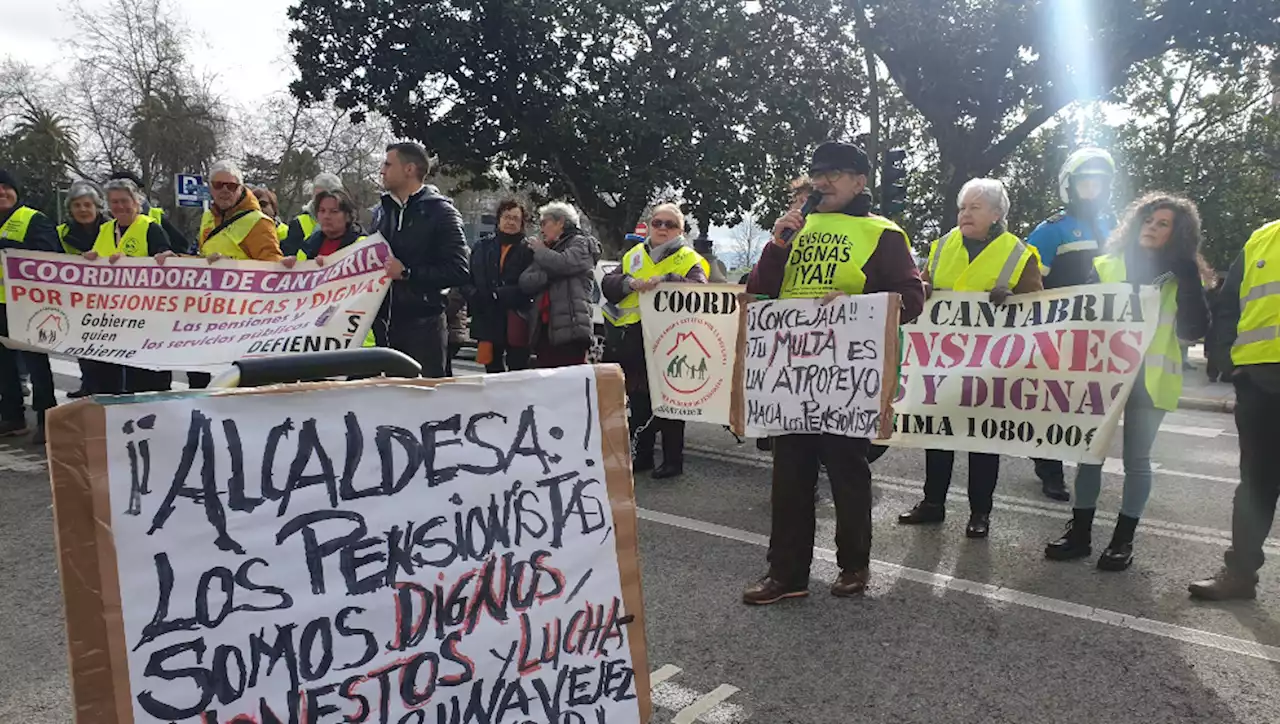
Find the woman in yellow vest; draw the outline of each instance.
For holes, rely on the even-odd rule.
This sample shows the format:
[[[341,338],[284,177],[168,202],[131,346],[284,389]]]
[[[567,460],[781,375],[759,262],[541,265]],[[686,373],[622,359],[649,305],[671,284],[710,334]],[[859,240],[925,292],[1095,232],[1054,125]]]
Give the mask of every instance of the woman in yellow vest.
[[[1123,426],[1124,479],[1121,508],[1111,542],[1097,560],[1098,569],[1123,572],[1133,560],[1133,536],[1152,487],[1151,449],[1165,413],[1176,410],[1181,393],[1183,368],[1179,339],[1198,339],[1207,333],[1209,316],[1202,279],[1210,273],[1199,253],[1201,226],[1197,208],[1191,200],[1161,193],[1151,193],[1133,202],[1110,240],[1106,254],[1095,258],[1091,283],[1127,283],[1159,286],[1161,298],[1159,324],[1125,406]],[[1063,537],[1046,545],[1045,556],[1052,560],[1071,560],[1090,556],[1092,526],[1102,481],[1102,466],[1081,464],[1077,470],[1072,518]]]
[[[101,227],[110,220],[104,212],[105,204],[98,188],[88,181],[77,181],[71,185],[66,198],[70,220],[56,228],[63,248],[67,253],[79,255],[91,250]],[[81,384],[79,389],[68,394],[69,399],[77,399],[92,394],[90,379],[94,373],[95,363],[90,360],[80,359]]]
[[[971,179],[962,188],[958,198],[959,211],[956,228],[932,244],[925,272],[926,294],[934,289],[967,292],[988,292],[992,303],[1003,304],[1010,295],[1038,291],[1043,288],[1037,252],[1006,230],[1006,221],[1010,203],[1003,184],[996,179]],[[898,518],[901,525],[940,523],[945,519],[945,503],[954,465],[954,451],[927,449],[924,500]],[[966,537],[986,538],[989,532],[990,516],[999,469],[999,454],[971,452],[969,456],[969,486],[970,519],[966,527]]]
[[[260,210],[275,223],[278,238],[282,243],[287,236],[289,225],[281,222],[279,216],[279,206],[276,194],[265,187],[255,187],[252,192],[259,202]]]
[[[113,179],[105,185],[106,200],[114,218],[100,226],[92,247],[82,254],[88,262],[105,258],[108,263],[117,263],[123,256],[136,257],[154,256],[171,251],[169,238],[160,224],[151,216],[143,212],[145,197],[133,181],[126,179]],[[86,376],[84,380],[90,394],[117,394],[152,391],[165,391],[171,388],[172,373],[129,367],[101,361],[84,360]]]
[[[708,262],[695,251],[684,233],[685,223],[683,212],[674,204],[662,204],[654,208],[648,224],[649,236],[624,254],[622,265],[603,278],[600,289],[607,302],[603,310],[606,322],[621,331],[620,344],[611,346],[609,358],[623,366],[630,403],[630,427],[635,446],[633,470],[637,472],[652,470],[651,477],[655,479],[671,478],[682,474],[685,424],[683,420],[653,417],[647,373],[643,332],[640,322],[639,292],[651,290],[663,282],[707,283],[710,269]],[[654,448],[659,431],[662,435],[662,464],[654,468]]]

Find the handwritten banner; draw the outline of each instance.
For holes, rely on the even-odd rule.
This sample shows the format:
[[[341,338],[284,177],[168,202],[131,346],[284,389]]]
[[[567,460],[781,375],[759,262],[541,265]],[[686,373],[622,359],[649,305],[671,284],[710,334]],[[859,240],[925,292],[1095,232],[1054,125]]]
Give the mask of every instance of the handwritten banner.
[[[745,288],[740,285],[716,284],[662,284],[654,291],[641,294],[641,315],[645,342],[649,392],[655,416],[724,425],[729,424],[732,395],[732,379],[739,323],[739,295]]]
[[[853,437],[877,439],[888,435],[892,419],[891,399],[898,374],[898,321],[901,302],[897,294],[843,296],[826,305],[815,299],[771,300],[747,303],[741,316],[741,328],[735,389],[741,390],[734,404],[734,430],[740,434],[764,435],[825,433]]]
[[[1025,457],[1101,463],[1158,323],[1159,293],[1154,287],[1143,287],[1138,294],[1128,283],[1074,287],[1013,297],[1005,306],[992,305],[986,294],[935,292],[918,321],[904,326],[903,386],[893,408],[898,412],[891,446],[989,452]]]
[[[159,722],[435,722],[456,721],[638,724],[648,720],[650,703],[622,378],[617,368],[583,366],[432,386],[426,380],[298,385],[288,391],[181,394],[135,403],[82,402],[49,411],[50,452],[77,722],[99,724]]]
[[[361,345],[387,292],[384,268],[390,247],[379,237],[372,237],[328,257],[323,268],[314,261],[299,262],[292,271],[274,263],[224,260],[211,265],[203,259],[171,258],[161,265],[151,258],[124,258],[112,265],[105,259],[90,261],[73,255],[7,250],[3,255],[10,345],[157,370],[217,371],[240,358],[339,349]]]

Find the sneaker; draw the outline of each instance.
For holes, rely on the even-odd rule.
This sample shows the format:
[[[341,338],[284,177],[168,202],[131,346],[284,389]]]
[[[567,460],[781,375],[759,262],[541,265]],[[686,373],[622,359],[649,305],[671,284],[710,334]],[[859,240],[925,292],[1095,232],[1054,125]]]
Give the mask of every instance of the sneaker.
[[[787,586],[769,576],[766,576],[746,589],[743,594],[743,602],[750,605],[769,605],[787,598],[807,597],[809,593],[808,587],[793,587]]]
[[[1224,567],[1212,578],[1192,583],[1188,587],[1190,595],[1193,599],[1212,601],[1253,600],[1257,595],[1257,577],[1234,572]]]
[[[27,434],[30,430],[24,419],[19,421],[0,421],[0,437],[13,437]]]

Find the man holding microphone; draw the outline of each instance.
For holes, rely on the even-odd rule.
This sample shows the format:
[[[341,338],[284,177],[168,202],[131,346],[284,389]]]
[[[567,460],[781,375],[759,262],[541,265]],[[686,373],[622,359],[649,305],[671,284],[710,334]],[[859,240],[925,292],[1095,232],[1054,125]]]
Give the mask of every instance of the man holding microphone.
[[[842,295],[896,292],[902,297],[901,321],[910,321],[922,313],[925,292],[904,231],[890,220],[870,214],[873,202],[867,186],[871,164],[866,152],[852,144],[826,141],[815,150],[808,170],[815,191],[802,209],[793,209],[775,223],[772,239],[749,277],[747,292],[774,298],[822,297],[828,301]],[[787,598],[807,596],[816,524],[814,495],[820,462],[826,466],[835,502],[837,562],[842,572],[830,588],[833,595],[845,597],[860,596],[868,584],[872,523],[871,475],[867,455],[871,441],[828,434],[798,434],[773,437],[774,458],[771,499],[772,515],[768,574],[745,590],[742,598],[746,604],[765,605]],[[826,289],[811,283],[799,285],[796,272],[804,257],[806,247],[833,237],[843,237],[848,250]]]

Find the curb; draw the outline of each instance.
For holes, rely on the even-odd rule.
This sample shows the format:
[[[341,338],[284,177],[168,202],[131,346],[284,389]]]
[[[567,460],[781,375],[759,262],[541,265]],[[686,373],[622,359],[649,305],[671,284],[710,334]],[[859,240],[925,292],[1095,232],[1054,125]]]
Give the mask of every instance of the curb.
[[[1207,398],[1181,397],[1178,404],[1179,409],[1224,413],[1230,414],[1234,412],[1236,404],[1234,397],[1222,398]]]

